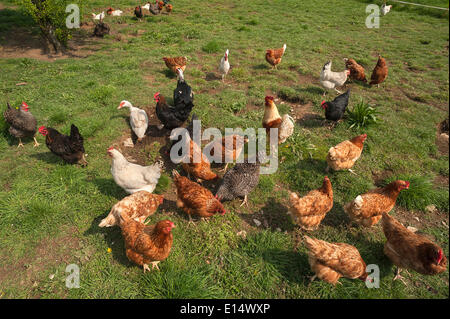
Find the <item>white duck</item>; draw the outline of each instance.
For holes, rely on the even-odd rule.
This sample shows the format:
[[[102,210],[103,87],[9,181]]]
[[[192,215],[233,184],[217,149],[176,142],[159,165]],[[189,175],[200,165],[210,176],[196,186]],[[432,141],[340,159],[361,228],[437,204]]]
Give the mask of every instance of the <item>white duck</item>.
[[[138,138],[138,141],[141,141],[145,135],[148,125],[148,118],[147,113],[143,110],[133,106],[129,101],[123,100],[119,105],[117,109],[120,109],[124,107],[128,107],[130,110],[130,124],[132,129]]]
[[[229,58],[228,60],[229,50],[227,49],[224,55],[221,60],[219,67],[219,72],[220,72],[222,76],[222,80],[223,82],[225,77],[229,71],[230,67]]]

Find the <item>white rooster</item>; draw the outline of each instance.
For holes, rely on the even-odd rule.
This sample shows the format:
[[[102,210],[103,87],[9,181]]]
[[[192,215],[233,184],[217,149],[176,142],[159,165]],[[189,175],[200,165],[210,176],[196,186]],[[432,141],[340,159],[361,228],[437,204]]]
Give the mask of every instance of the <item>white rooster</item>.
[[[117,150],[112,147],[108,148],[108,149],[108,154],[112,157],[111,172],[117,185],[123,188],[127,193],[132,194],[139,191],[146,191],[152,193],[156,187],[161,174],[162,165],[161,161],[150,166],[142,166],[128,162],[124,156]]]
[[[144,138],[148,125],[148,118],[147,113],[143,110],[133,106],[129,101],[123,100],[119,105],[117,109],[120,109],[124,107],[128,107],[130,110],[130,124],[132,128],[132,129],[138,138],[138,141],[140,141]]]
[[[112,16],[121,16],[123,12],[124,11],[118,10],[113,10],[111,13]]]
[[[228,58],[229,52],[228,48],[225,53],[220,62],[219,69],[220,74],[221,72],[222,78],[223,83],[224,81],[224,79],[228,72],[229,72],[230,66],[229,60]]]
[[[332,62],[328,61],[323,67],[320,76],[320,82],[321,84],[324,88],[329,90],[334,89],[337,93],[341,94],[342,92],[339,91],[335,88],[344,85],[347,80],[349,73],[350,75],[350,70],[346,70],[341,72],[335,72],[331,71]],[[326,91],[324,94],[325,95]]]

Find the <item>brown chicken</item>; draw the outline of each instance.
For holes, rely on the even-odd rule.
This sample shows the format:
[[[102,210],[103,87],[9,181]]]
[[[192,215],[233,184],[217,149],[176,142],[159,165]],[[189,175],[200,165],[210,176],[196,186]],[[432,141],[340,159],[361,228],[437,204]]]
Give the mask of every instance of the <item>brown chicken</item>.
[[[335,171],[342,170],[348,170],[353,173],[354,173],[351,169],[355,163],[361,155],[363,148],[364,142],[367,138],[367,134],[363,134],[352,138],[354,139],[344,141],[335,146],[330,148],[326,157],[327,165],[326,171],[328,172],[330,167]]]
[[[126,254],[129,260],[143,267],[144,273],[146,270],[150,271],[148,264],[152,264],[152,269],[157,268],[159,271],[158,263],[168,257],[173,243],[173,237],[172,230],[175,226],[174,223],[169,220],[164,220],[160,221],[155,225],[147,226],[130,218],[127,214],[120,215],[120,225],[125,244]]]
[[[372,85],[376,84],[378,88],[380,83],[384,82],[388,75],[388,68],[385,59],[380,56],[379,57],[378,61],[373,71],[371,76],[371,80],[369,84]]]
[[[266,50],[266,54],[265,56],[266,60],[272,67],[276,69],[276,67],[281,61],[283,56],[286,49],[286,44],[284,44],[282,48],[274,49],[270,49]]]
[[[333,192],[331,183],[328,177],[325,176],[322,187],[311,191],[300,199],[297,194],[293,192],[290,193],[290,213],[294,220],[301,228],[309,231],[317,229],[324,217],[333,207]]]
[[[351,219],[361,225],[368,227],[375,225],[381,218],[383,213],[387,213],[391,211],[395,205],[398,196],[401,191],[409,188],[410,183],[407,181],[397,180],[384,187],[374,189],[362,195],[358,195],[354,201],[345,204],[344,209]]]
[[[360,255],[358,250],[353,246],[343,243],[331,243],[306,236],[304,236],[306,245],[308,249],[309,263],[312,270],[315,274],[311,279],[312,282],[316,277],[334,285],[340,282],[338,280],[342,277],[353,279],[358,278],[365,281],[368,275],[366,272],[366,265]]]
[[[365,75],[365,71],[363,67],[357,63],[354,59],[350,58],[349,59],[345,58],[344,61],[345,61],[346,69],[351,71],[349,77],[354,80],[363,81],[361,82],[367,83],[367,80]]]
[[[164,5],[165,5],[163,1],[159,1],[158,4],[158,9],[161,11],[163,9]]]
[[[110,212],[107,217],[100,222],[99,227],[110,227],[115,225],[119,225],[120,217],[121,214],[127,214],[128,217],[142,223],[146,220],[147,217],[155,213],[158,208],[160,204],[162,204],[164,199],[163,195],[152,194],[152,193],[145,191],[139,191],[124,198],[113,206]]]
[[[180,68],[181,68],[184,73],[185,70],[187,61],[187,57],[172,57],[174,58],[167,57],[163,57],[163,59],[167,67],[171,70],[176,74],[177,74],[177,69]]]
[[[177,207],[182,209],[189,217],[190,222],[192,222],[191,215],[196,215],[203,218],[210,217],[217,213],[221,214],[225,214],[225,209],[221,202],[207,189],[183,176],[180,175],[177,171],[173,170],[173,176],[177,191]]]
[[[225,161],[233,160],[233,161],[237,159],[241,153],[244,147],[244,144],[248,142],[248,137],[243,137],[239,135],[228,135],[223,137],[221,141],[214,140],[206,145],[203,151],[206,156],[210,158],[210,160],[214,157],[215,153],[215,149],[221,149],[221,163],[225,163],[225,167],[223,171],[226,171],[229,163]]]
[[[276,105],[274,102],[274,97],[270,96],[265,96],[265,108],[263,120],[262,125],[266,130],[267,134],[271,133],[270,132],[270,128],[278,128],[278,144],[284,143],[289,137],[293,134],[295,125],[293,118],[289,114],[285,114],[282,118],[279,113]]]
[[[199,183],[203,180],[213,180],[218,178],[218,175],[211,170],[211,166],[207,156],[203,154],[200,148],[193,140],[189,138],[190,147],[189,158],[189,163],[182,163],[182,167],[189,176],[194,176]],[[196,161],[199,160],[199,162]]]
[[[394,279],[403,279],[400,275],[401,268],[408,268],[425,275],[433,275],[441,273],[446,270],[447,260],[443,252],[442,248],[435,244],[427,238],[421,235],[412,232],[406,228],[394,218],[384,212],[381,222],[385,236],[387,240],[384,247],[384,254],[398,267]]]
[[[173,5],[169,4],[166,5],[166,10],[168,13],[172,12],[173,8]]]

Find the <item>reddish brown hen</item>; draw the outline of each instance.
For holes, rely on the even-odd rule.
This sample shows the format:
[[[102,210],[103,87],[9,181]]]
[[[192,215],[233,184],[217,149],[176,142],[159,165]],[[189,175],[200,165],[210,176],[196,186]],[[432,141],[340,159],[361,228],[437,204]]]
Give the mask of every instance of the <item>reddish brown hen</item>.
[[[442,248],[437,245],[424,236],[414,233],[410,231],[394,218],[384,212],[381,222],[385,236],[387,240],[384,247],[384,254],[398,267],[394,280],[403,278],[400,275],[401,268],[411,269],[421,274],[428,275],[433,275],[441,273],[446,270],[447,259],[444,254]]]
[[[326,171],[328,171],[330,167],[335,171],[342,170],[348,170],[353,173],[354,173],[351,169],[355,163],[361,155],[363,148],[364,143],[367,137],[367,134],[363,134],[352,138],[354,139],[344,141],[335,146],[330,148],[326,157],[327,165]]]
[[[367,80],[365,75],[365,71],[363,67],[357,63],[354,59],[350,58],[349,59],[345,58],[344,60],[346,65],[346,69],[351,71],[349,77],[352,79],[360,81],[367,83]]]
[[[388,68],[385,59],[380,56],[379,57],[377,64],[374,69],[371,76],[371,80],[369,84],[372,85],[376,84],[378,87],[380,83],[384,82],[388,75]]]
[[[353,246],[343,243],[331,243],[306,236],[304,236],[306,245],[308,249],[309,263],[315,274],[311,279],[311,281],[318,277],[318,278],[334,285],[338,283],[340,278],[343,277],[353,279],[358,278],[365,281],[367,277],[366,269],[366,265],[359,253],[359,251]]]
[[[177,207],[181,208],[184,212],[188,214],[190,220],[192,222],[191,215],[196,215],[203,218],[210,217],[217,213],[221,214],[225,214],[225,209],[220,201],[207,189],[183,176],[180,175],[177,171],[173,170],[173,177],[177,190]]]
[[[180,68],[181,68],[184,73],[185,70],[187,61],[187,57],[172,57],[174,58],[168,57],[163,57],[163,59],[167,67],[171,70],[176,74],[177,74],[177,69]]]
[[[266,50],[266,54],[265,57],[267,62],[272,65],[273,68],[277,68],[276,67],[281,61],[283,56],[286,49],[286,44],[284,44],[282,48],[274,49],[270,49]]]
[[[203,180],[213,180],[218,178],[217,174],[212,171],[211,168],[210,162],[206,156],[202,152],[200,148],[193,140],[189,138],[190,147],[189,158],[189,163],[182,163],[183,168],[189,176],[194,176],[199,182]]]
[[[362,195],[358,195],[355,200],[346,204],[343,209],[349,214],[350,218],[359,224],[368,227],[375,225],[381,218],[383,213],[387,213],[391,211],[395,205],[398,196],[402,190],[409,188],[409,181],[397,180],[384,187],[372,190]]]
[[[120,216],[120,225],[125,244],[126,254],[129,260],[143,267],[144,271],[150,271],[148,264],[152,264],[152,269],[157,268],[159,271],[158,263],[168,257],[172,247],[173,239],[172,229],[175,227],[174,223],[169,220],[164,220],[160,221],[155,225],[147,226],[128,217],[127,213]]]
[[[325,176],[322,187],[311,191],[303,197],[299,198],[295,192],[290,193],[290,205],[291,203],[290,213],[294,219],[295,222],[302,228],[306,230],[313,230],[317,229],[324,217],[333,207],[333,192],[331,183],[328,177]]]
[[[206,145],[203,151],[207,156],[212,156],[209,158],[215,157],[215,151],[221,149],[221,163],[225,163],[224,171],[226,171],[228,166],[228,161],[235,160],[239,157],[244,147],[244,144],[248,142],[248,138],[238,135],[227,135],[219,141],[214,140]]]

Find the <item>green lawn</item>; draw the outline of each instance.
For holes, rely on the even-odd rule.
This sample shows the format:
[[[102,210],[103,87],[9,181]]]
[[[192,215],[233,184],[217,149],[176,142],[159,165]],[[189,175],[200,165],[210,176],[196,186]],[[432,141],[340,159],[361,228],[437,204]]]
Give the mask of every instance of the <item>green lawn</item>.
[[[25,58],[0,58],[0,103],[3,114],[7,100],[15,104],[26,101],[41,125],[48,125],[68,134],[71,123],[76,124],[84,137],[89,164],[86,168],[65,164],[49,152],[41,135],[36,138],[42,145],[36,149],[28,139],[24,148],[17,148],[17,140],[10,136],[2,116],[0,120],[0,294],[3,298],[387,298],[449,298],[449,270],[437,276],[406,275],[408,285],[392,280],[394,267],[383,253],[384,237],[380,225],[367,229],[351,225],[342,207],[345,203],[371,188],[398,177],[417,181],[391,213],[405,224],[414,226],[441,245],[448,257],[449,236],[448,197],[449,158],[439,152],[435,143],[437,124],[448,117],[449,86],[448,47],[449,36],[448,13],[394,5],[390,13],[381,19],[380,29],[366,29],[366,4],[379,1],[349,1],[283,0],[172,0],[175,10],[169,15],[149,16],[139,23],[130,12],[137,2],[120,0],[113,6],[126,12],[124,18],[105,18],[113,33],[103,39],[88,39],[92,43],[81,52],[88,57],[58,59],[54,61]],[[175,207],[173,186],[168,168],[157,190],[169,199],[150,219],[151,223],[169,217],[176,225],[172,250],[168,259],[160,263],[161,271],[143,274],[142,269],[126,260],[120,228],[100,229],[97,225],[115,203],[127,194],[113,181],[106,149],[131,135],[127,112],[116,109],[121,100],[129,100],[136,106],[154,110],[153,94],[159,92],[170,98],[177,82],[164,65],[161,57],[184,55],[190,58],[184,75],[196,94],[194,112],[201,118],[203,127],[261,127],[265,94],[275,95],[281,115],[287,112],[297,117],[295,136],[282,145],[278,173],[262,177],[257,188],[249,197],[250,208],[240,208],[238,200],[226,203],[227,214],[188,226],[186,215]],[[295,191],[302,195],[321,184],[326,168],[325,158],[329,147],[362,133],[368,134],[363,154],[354,167],[357,175],[344,172],[329,173],[334,190],[334,206],[313,236],[328,241],[349,243],[357,247],[367,264],[377,264],[382,272],[380,289],[369,289],[359,280],[341,279],[342,284],[335,287],[317,280],[309,284],[310,271],[301,232],[287,215],[288,191]],[[352,83],[351,108],[362,100],[376,108],[382,121],[365,129],[351,130],[344,120],[332,130],[322,124],[322,90],[318,80],[323,63],[332,59],[334,71],[343,71],[345,57],[351,57],[364,66],[369,77],[380,53],[388,60],[389,76],[379,89]],[[37,37],[31,21],[10,1],[0,1],[0,45],[7,47],[9,39],[27,29]],[[148,137],[144,148],[131,151],[141,164],[153,163],[167,139]],[[281,47],[285,42],[288,46],[278,70],[271,70],[264,59],[265,49]],[[65,267],[72,262],[80,266],[80,289],[67,289]],[[230,50],[231,70],[225,84],[215,78],[220,60],[226,49]],[[84,21],[90,22],[90,13],[106,10],[111,1],[93,0],[84,9]],[[448,8],[448,0],[416,1]],[[76,37],[92,32],[93,26],[84,26]],[[438,211],[428,212],[424,207],[433,203]],[[243,230],[247,233],[245,240],[236,234]],[[256,228],[253,218],[263,224]]]

